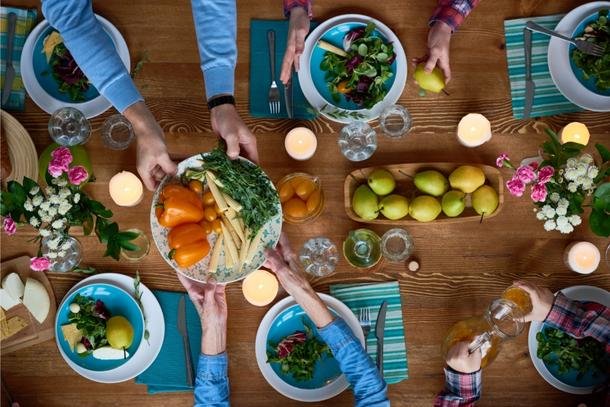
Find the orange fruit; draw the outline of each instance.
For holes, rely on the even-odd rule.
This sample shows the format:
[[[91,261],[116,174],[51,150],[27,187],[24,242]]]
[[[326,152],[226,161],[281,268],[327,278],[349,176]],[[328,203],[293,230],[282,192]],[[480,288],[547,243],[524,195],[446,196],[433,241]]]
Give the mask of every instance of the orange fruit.
[[[218,234],[222,233],[222,228],[220,219],[214,219],[212,222],[212,228],[214,232]]]
[[[285,203],[283,208],[285,213],[289,216],[293,218],[302,218],[307,216],[307,208],[306,203],[302,200],[298,198],[292,198]]]
[[[198,194],[201,194],[203,191],[203,184],[198,180],[191,180],[190,182],[189,180],[188,186],[190,190]]]
[[[217,215],[219,215],[223,212],[222,211],[218,205],[219,204],[215,203],[214,204],[213,208]]]
[[[280,186],[279,191],[279,195],[281,203],[284,203],[294,196],[295,191],[293,187],[290,182],[286,182]]]
[[[307,210],[308,214],[311,214],[317,210],[320,204],[321,200],[321,191],[318,189],[311,193],[311,194],[307,200],[306,205]]]
[[[296,187],[303,181],[308,179],[307,177],[301,176],[297,176],[292,178],[288,181],[292,186],[296,191]]]
[[[205,206],[210,206],[214,205],[215,201],[213,195],[210,191],[206,191],[203,195],[202,199]]]
[[[214,221],[217,217],[217,212],[213,209],[215,208],[211,207],[207,206],[209,207],[205,207],[204,212],[204,219],[210,222]]]
[[[347,85],[348,81],[346,79],[345,81],[341,81],[337,86],[337,90],[338,92],[343,94],[348,93],[351,91],[351,88],[348,88]]]
[[[306,201],[309,197],[316,189],[316,184],[310,179],[304,179],[299,183],[295,189],[296,194],[303,200]]]

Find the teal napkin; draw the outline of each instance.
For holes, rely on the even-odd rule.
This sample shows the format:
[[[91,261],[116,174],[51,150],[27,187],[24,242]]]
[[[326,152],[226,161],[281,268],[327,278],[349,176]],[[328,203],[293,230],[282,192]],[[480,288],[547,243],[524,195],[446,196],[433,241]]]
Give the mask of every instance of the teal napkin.
[[[24,9],[9,7],[0,7],[0,93],[4,83],[6,67],[8,39],[8,21],[7,16],[9,12],[14,12],[17,16],[13,48],[12,64],[15,69],[16,74],[12,86],[12,91],[6,104],[2,105],[2,109],[11,110],[23,111],[25,103],[25,89],[22,81],[20,63],[22,50],[27,36],[30,32],[37,19],[37,9]]]
[[[330,294],[344,303],[358,316],[361,308],[369,307],[372,324],[372,328],[367,339],[367,350],[372,359],[376,360],[376,352],[375,323],[380,305],[385,299],[388,303],[384,340],[384,378],[388,384],[394,384],[408,378],[408,364],[399,285],[397,281],[384,283],[366,284],[339,284],[330,286]]]
[[[150,367],[135,379],[135,383],[147,385],[149,394],[169,392],[192,391],[193,387],[187,385],[183,340],[177,329],[177,317],[178,303],[181,296],[185,298],[187,318],[186,319],[193,365],[193,371],[196,372],[200,352],[201,336],[201,329],[200,320],[196,310],[189,297],[185,293],[181,293],[153,290],[153,293],[159,302],[165,319],[165,332],[163,344],[159,355]]]
[[[288,30],[288,20],[264,20],[252,19],[250,26],[250,80],[249,99],[250,115],[254,117],[275,118],[287,118],[283,85],[279,79],[284,53],[286,46]],[[275,31],[275,54],[276,80],[280,93],[280,112],[277,116],[270,113],[268,101],[268,93],[271,82],[269,57],[268,53],[267,32],[270,28]],[[317,115],[306,100],[301,90],[296,71],[292,77],[293,109],[293,119],[313,120]],[[311,28],[315,27],[317,23],[311,22]]]
[[[551,77],[548,65],[547,54],[550,37],[537,33],[533,33],[532,40],[532,76],[535,83],[535,94],[530,117],[539,117],[581,111],[583,110],[566,99],[556,87]],[[527,21],[531,20],[549,29],[553,29],[564,15],[551,15],[541,17],[513,19],[504,21],[508,71],[511,90],[513,116],[518,119],[523,119],[525,85],[525,60],[523,30]]]

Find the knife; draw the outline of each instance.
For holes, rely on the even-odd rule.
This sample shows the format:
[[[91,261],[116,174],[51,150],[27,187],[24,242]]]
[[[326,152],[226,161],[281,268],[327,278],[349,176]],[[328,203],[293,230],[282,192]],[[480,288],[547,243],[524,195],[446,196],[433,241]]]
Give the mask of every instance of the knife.
[[[288,118],[292,119],[293,117],[293,102],[292,81],[292,68],[291,70],[291,75],[290,79],[288,83],[284,85],[284,96],[286,109],[288,117]]]
[[[377,341],[377,367],[383,376],[383,357],[384,337],[385,323],[387,307],[387,301],[383,301],[380,307],[377,317],[375,328],[375,333]]]
[[[527,28],[524,28],[523,33],[524,37],[525,57],[525,97],[523,114],[523,118],[526,119],[530,117],[535,91],[535,85],[532,76],[531,58],[532,56],[532,31]]]
[[[188,337],[188,332],[186,326],[186,312],[185,299],[184,295],[180,298],[178,306],[177,323],[177,327],[183,339],[185,357],[187,384],[192,387],[193,385],[193,368],[192,364],[191,355],[190,345]]]
[[[15,13],[11,12],[8,15],[8,30],[7,43],[6,66],[5,80],[2,92],[2,97],[1,102],[3,105],[7,103],[12,89],[12,85],[15,77],[15,70],[12,64],[13,52],[14,39],[16,26],[16,19],[17,17]]]

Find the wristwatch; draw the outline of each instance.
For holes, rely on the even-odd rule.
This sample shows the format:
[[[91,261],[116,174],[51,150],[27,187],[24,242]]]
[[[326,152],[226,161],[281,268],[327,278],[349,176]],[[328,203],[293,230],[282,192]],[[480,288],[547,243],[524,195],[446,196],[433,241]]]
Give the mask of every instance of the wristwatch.
[[[208,109],[211,110],[215,107],[225,104],[230,104],[235,105],[235,100],[233,96],[231,95],[221,95],[219,96],[213,97],[213,98],[207,101]]]

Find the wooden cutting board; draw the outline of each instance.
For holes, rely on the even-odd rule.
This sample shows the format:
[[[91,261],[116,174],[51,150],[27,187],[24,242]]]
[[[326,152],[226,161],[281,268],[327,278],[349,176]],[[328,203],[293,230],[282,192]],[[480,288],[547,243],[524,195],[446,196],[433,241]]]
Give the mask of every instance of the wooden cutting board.
[[[27,278],[33,278],[41,282],[46,289],[50,299],[50,309],[45,321],[41,324],[32,316],[23,304],[18,305],[5,312],[6,321],[15,316],[19,316],[29,324],[20,331],[6,339],[0,342],[1,353],[4,354],[13,352],[54,338],[55,334],[54,328],[56,311],[57,307],[53,289],[45,273],[34,271],[30,269],[30,260],[28,256],[23,256],[0,263],[1,279],[13,272],[17,273],[25,285]]]

